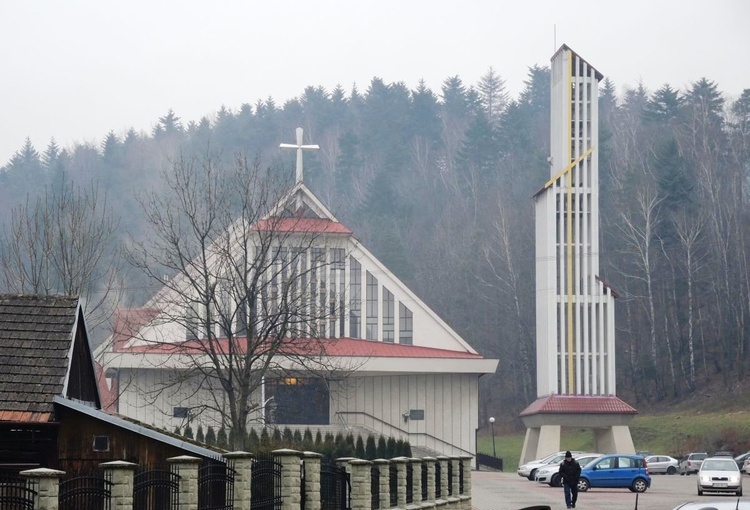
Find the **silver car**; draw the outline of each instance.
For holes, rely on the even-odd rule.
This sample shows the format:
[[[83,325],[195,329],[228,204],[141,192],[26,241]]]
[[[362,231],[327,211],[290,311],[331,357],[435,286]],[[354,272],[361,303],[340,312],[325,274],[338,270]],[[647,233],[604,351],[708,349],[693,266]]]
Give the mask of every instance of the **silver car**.
[[[540,483],[546,483],[553,487],[559,487],[563,484],[559,473],[560,463],[556,463],[536,469],[535,480]],[[584,453],[582,454],[574,454],[573,457],[579,464],[583,468],[591,461],[601,456],[603,454],[595,453]]]
[[[647,470],[649,474],[665,474],[672,475],[677,473],[679,466],[679,462],[677,459],[664,455],[651,455],[645,458],[647,465]]]
[[[691,453],[686,455],[680,460],[679,467],[679,471],[680,475],[688,475],[692,473],[697,473],[701,466],[702,460],[708,457],[708,453],[702,452],[704,453]]]
[[[734,492],[737,497],[741,497],[743,493],[742,488],[742,476],[736,463],[733,458],[721,457],[711,457],[703,460],[702,464],[698,473],[697,488],[697,492],[700,497],[705,492]]]

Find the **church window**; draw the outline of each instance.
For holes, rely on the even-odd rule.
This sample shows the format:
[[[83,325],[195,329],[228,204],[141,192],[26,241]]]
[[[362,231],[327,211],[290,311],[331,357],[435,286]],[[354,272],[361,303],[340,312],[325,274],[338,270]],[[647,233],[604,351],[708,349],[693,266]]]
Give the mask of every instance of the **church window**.
[[[389,290],[384,287],[383,290],[383,341],[386,342],[393,343],[395,338],[394,325],[394,317],[395,313],[394,306],[394,296]]]
[[[360,338],[361,303],[361,264],[351,256],[350,259],[350,338]]]
[[[199,339],[201,335],[199,333],[202,327],[198,306],[196,303],[191,303],[187,306],[185,319],[186,331],[186,336],[185,338],[187,341]]]
[[[407,308],[403,303],[399,303],[399,343],[407,345],[412,345],[413,341],[413,316],[412,311]]]
[[[366,279],[366,340],[378,340],[378,280],[369,272],[367,272]]]

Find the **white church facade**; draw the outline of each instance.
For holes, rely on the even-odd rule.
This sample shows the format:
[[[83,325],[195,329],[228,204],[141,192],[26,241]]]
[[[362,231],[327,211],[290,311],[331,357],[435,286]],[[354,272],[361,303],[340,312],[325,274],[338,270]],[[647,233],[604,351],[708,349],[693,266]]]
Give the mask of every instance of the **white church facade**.
[[[355,238],[354,233],[341,223],[302,182],[302,150],[316,147],[302,145],[302,134],[299,128],[296,145],[285,145],[297,149],[297,182],[263,222],[288,230],[277,250],[303,250],[297,254],[308,275],[300,284],[298,295],[309,294],[305,307],[310,316],[319,315],[299,335],[316,343],[315,360],[305,360],[281,349],[251,399],[256,404],[247,415],[248,427],[331,425],[346,427],[357,426],[376,433],[408,440],[412,446],[422,446],[446,455],[475,455],[475,433],[478,426],[478,382],[481,375],[495,372],[499,360],[485,359],[478,353]],[[188,377],[174,384],[186,367],[186,353],[199,339],[184,322],[164,320],[166,310],[175,306],[173,296],[178,283],[160,290],[143,308],[120,311],[113,336],[96,353],[111,392],[112,411],[170,431],[190,420],[192,429],[222,426],[221,404],[194,414],[203,401],[216,400],[217,391]],[[273,306],[274,296],[267,295],[259,307]],[[300,249],[299,236],[309,236],[312,241]],[[216,343],[226,341],[218,330]],[[184,315],[196,313],[186,308]]]

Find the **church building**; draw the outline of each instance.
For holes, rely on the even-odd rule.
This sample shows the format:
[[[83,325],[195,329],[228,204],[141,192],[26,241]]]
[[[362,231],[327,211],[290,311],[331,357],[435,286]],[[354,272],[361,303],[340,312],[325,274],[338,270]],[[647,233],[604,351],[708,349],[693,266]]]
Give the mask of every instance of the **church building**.
[[[281,265],[270,264],[260,279],[272,285],[251,311],[278,309],[284,299],[277,292],[288,276],[282,262],[296,258],[295,270],[304,272],[292,292],[303,305],[295,313],[309,317],[296,331],[285,331],[315,346],[315,354],[302,359],[295,347],[279,349],[251,399],[254,404],[248,411],[248,428],[284,426],[335,426],[408,440],[412,446],[447,455],[475,455],[478,418],[478,382],[481,375],[495,372],[499,360],[483,358],[384,265],[331,212],[303,183],[302,152],[318,146],[303,144],[302,128],[297,129],[297,143],[280,146],[297,150],[297,176],[295,184],[267,215],[247,229],[258,237],[270,229],[285,232],[273,247]],[[173,282],[156,293],[141,309],[120,310],[113,337],[98,349],[97,356],[111,392],[112,411],[170,431],[189,423],[192,429],[222,428],[222,403],[208,407],[203,403],[216,398],[219,392],[190,375],[180,380],[180,374],[189,374],[186,358],[194,346],[211,343],[187,321],[165,320],[176,315],[174,294],[180,292],[180,281]],[[246,314],[236,314],[230,327],[237,331],[249,331]],[[216,339],[210,340],[217,346],[230,344],[217,323]],[[187,317],[201,313],[186,306],[181,314]],[[240,341],[250,345],[254,334],[245,332]]]

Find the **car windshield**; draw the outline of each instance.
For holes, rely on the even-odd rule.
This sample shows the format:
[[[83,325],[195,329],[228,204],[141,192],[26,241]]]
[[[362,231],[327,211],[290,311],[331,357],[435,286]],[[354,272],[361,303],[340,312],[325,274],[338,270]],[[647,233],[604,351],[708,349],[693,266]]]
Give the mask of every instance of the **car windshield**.
[[[704,462],[701,469],[704,471],[737,471],[738,469],[736,464],[733,460],[713,459],[709,459]]]
[[[691,456],[692,461],[693,460],[702,460],[707,458],[709,456],[706,454],[695,454]]]

